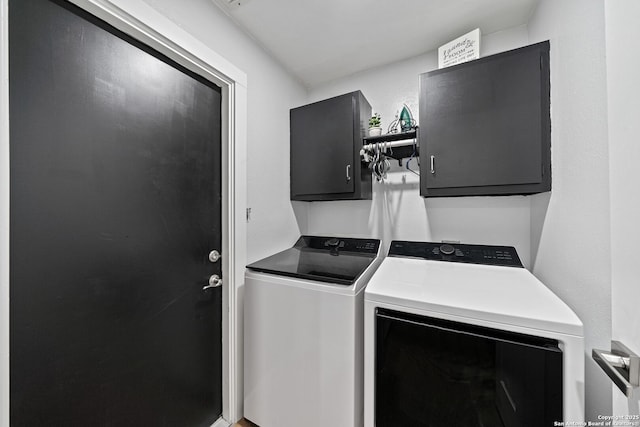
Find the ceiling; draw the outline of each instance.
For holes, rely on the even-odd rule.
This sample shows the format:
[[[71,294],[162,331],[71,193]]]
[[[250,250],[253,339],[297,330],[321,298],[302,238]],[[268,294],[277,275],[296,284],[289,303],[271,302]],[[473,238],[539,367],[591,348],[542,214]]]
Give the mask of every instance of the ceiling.
[[[310,87],[363,70],[415,56],[436,49],[441,45],[478,27],[484,35],[523,24],[528,21],[537,0],[272,0],[212,0],[220,7],[242,28],[255,39],[305,85]]]

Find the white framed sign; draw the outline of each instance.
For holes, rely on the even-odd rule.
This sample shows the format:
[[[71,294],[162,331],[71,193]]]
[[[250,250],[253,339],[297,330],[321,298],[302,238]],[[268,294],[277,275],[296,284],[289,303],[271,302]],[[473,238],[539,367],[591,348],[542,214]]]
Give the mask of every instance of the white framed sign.
[[[478,28],[450,42],[445,44],[438,49],[438,64],[439,68],[444,68],[453,65],[480,58],[480,29]]]

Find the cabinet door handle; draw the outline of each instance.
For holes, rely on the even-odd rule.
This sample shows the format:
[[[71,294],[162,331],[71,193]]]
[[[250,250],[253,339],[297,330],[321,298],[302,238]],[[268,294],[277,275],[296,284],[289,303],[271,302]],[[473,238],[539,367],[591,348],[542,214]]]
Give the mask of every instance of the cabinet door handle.
[[[430,170],[431,174],[435,174],[435,157],[436,156],[432,155],[430,157]]]
[[[351,180],[350,172],[351,166],[349,163],[347,166],[346,164],[346,180],[349,181]]]

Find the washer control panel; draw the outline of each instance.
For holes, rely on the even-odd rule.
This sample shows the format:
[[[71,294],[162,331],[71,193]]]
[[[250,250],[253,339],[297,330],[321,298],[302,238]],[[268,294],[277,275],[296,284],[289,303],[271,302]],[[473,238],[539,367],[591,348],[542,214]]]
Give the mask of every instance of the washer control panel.
[[[347,238],[335,237],[303,236],[302,235],[294,247],[302,249],[306,248],[326,250],[332,251],[334,253],[341,251],[365,253],[366,254],[377,254],[381,242],[377,239]]]
[[[424,242],[402,241],[392,241],[388,254],[389,256],[422,258],[429,260],[451,262],[458,262],[498,266],[523,267],[518,255],[514,247],[506,246],[473,245],[469,244]]]

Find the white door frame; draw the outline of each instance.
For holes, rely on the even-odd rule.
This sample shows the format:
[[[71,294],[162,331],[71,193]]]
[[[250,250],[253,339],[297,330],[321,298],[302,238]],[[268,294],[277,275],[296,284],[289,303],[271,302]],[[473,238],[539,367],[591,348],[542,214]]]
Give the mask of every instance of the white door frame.
[[[215,425],[227,425],[240,417],[242,408],[242,369],[240,324],[238,301],[238,291],[242,283],[246,261],[246,149],[247,79],[246,74],[141,0],[69,0],[74,4],[170,58],[181,65],[222,87],[222,237],[223,247],[222,268],[224,280],[222,309],[223,323],[223,420],[218,420]],[[8,68],[8,0],[0,0],[0,427],[9,427],[10,402],[9,325],[9,220],[10,186]]]

